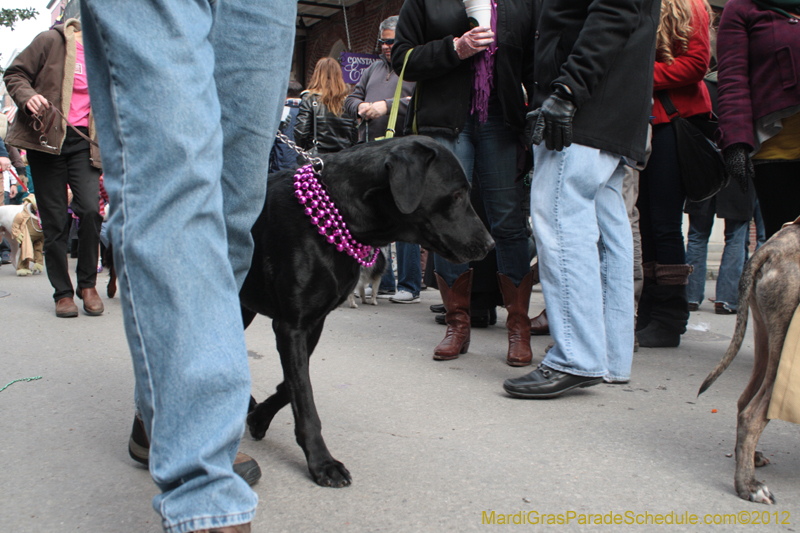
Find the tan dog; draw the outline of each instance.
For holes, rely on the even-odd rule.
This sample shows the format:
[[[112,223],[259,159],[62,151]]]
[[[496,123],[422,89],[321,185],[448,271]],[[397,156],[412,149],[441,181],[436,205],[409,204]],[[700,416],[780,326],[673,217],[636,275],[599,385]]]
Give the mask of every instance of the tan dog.
[[[791,320],[800,300],[800,225],[796,222],[791,225],[787,225],[766,242],[752,257],[745,266],[740,280],[736,323],[734,335],[724,357],[704,381],[698,393],[702,395],[730,364],[739,351],[746,331],[749,307],[753,313],[755,350],[753,371],[748,384],[738,401],[738,414],[736,454],[735,490],[742,499],[772,505],[776,500],[766,485],[755,479],[754,468],[770,462],[754,449],[768,421],[767,415],[784,343]]]

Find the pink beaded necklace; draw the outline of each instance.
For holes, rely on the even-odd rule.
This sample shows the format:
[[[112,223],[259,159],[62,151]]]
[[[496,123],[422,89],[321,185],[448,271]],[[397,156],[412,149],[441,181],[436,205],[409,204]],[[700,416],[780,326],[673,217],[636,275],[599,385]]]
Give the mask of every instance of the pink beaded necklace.
[[[360,265],[368,268],[374,265],[380,250],[371,246],[360,244],[351,235],[342,216],[325,190],[318,178],[318,173],[313,169],[313,165],[309,164],[298,169],[294,177],[294,194],[300,204],[306,206],[304,212],[309,217],[312,224],[318,227],[318,232],[326,238],[327,242],[336,246],[337,251],[345,252],[356,260]]]

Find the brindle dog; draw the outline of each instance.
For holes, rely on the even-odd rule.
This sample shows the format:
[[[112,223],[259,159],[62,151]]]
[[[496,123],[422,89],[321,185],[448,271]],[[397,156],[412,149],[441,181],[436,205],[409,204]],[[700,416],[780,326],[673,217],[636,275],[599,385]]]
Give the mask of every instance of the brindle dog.
[[[740,349],[746,330],[749,308],[753,312],[755,348],[754,365],[750,380],[738,401],[738,418],[736,452],[735,490],[745,500],[768,504],[775,504],[775,498],[766,485],[755,479],[754,468],[770,462],[754,449],[768,421],[767,414],[783,346],[791,320],[800,300],[800,226],[796,223],[783,228],[771,238],[754,254],[746,265],[740,278],[737,317],[734,335],[724,357],[704,381],[698,393],[702,395],[730,364]]]

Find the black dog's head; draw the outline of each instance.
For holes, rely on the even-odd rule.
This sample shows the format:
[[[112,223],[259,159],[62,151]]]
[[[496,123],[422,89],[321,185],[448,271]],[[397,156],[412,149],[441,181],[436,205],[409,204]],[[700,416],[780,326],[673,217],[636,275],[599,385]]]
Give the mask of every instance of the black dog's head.
[[[393,143],[385,158],[385,167],[387,171],[390,190],[396,207],[401,215],[401,223],[398,228],[402,235],[395,240],[420,244],[452,262],[459,263],[482,259],[494,246],[493,240],[471,205],[469,185],[462,166],[454,154],[445,147],[430,138],[419,136],[399,139]]]
[[[469,184],[459,160],[447,148],[427,137],[412,136],[364,144],[325,157],[324,181],[344,213],[349,227],[360,242],[381,246],[393,241],[399,241],[420,244],[452,262],[459,263],[482,259],[494,246],[493,240],[471,205]]]

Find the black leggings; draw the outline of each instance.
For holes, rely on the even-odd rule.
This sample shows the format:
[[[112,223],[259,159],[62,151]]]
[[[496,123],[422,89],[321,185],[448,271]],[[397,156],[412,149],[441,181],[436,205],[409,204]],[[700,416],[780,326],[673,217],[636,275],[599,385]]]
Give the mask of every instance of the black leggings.
[[[755,177],[754,181],[757,195],[765,227],[765,233],[767,239],[780,230],[783,224],[794,221],[800,214],[800,162],[763,162],[755,165]]]
[[[685,201],[685,194],[681,185],[674,131],[671,123],[653,125],[652,152],[645,170],[640,173],[640,188],[637,204],[640,214],[640,228],[642,243],[642,261],[645,263],[654,261],[660,264],[669,265],[685,264],[685,250],[682,229],[683,209]]]

